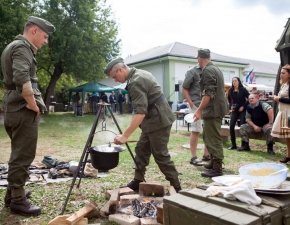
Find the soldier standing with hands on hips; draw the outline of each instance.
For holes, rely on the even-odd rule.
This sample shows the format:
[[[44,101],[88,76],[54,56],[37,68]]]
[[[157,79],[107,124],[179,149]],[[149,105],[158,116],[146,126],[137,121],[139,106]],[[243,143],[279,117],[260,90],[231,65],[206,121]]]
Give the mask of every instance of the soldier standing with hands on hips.
[[[38,49],[48,43],[49,34],[55,31],[55,27],[50,22],[38,17],[30,16],[24,27],[23,34],[16,36],[15,40],[8,44],[2,53],[1,58],[1,67],[4,78],[5,93],[3,101],[4,105],[4,125],[7,133],[11,140],[11,153],[8,165],[8,185],[4,201],[6,207],[10,207],[11,212],[29,216],[38,216],[41,212],[41,208],[31,204],[27,198],[28,193],[24,189],[25,183],[29,177],[29,168],[35,157],[37,145],[39,119],[41,112],[46,111],[46,108],[42,98],[41,93],[38,89],[38,80],[36,74],[37,69],[35,55]]]
[[[130,124],[125,130],[123,134],[117,135],[114,140],[114,144],[122,144],[126,143],[133,132],[139,127],[141,128],[142,132],[135,149],[136,154],[135,159],[138,168],[135,169],[135,174],[134,178],[127,186],[136,192],[139,188],[139,183],[144,181],[146,166],[148,166],[151,154],[152,154],[159,168],[166,178],[175,189],[177,192],[181,190],[180,182],[178,178],[178,173],[170,157],[167,146],[169,139],[172,124],[174,120],[174,116],[168,103],[161,90],[161,88],[152,74],[146,71],[134,68],[129,68],[124,62],[122,58],[117,58],[108,63],[105,70],[106,74],[117,82],[123,83],[127,82],[127,87],[128,93],[131,100],[134,114]]]

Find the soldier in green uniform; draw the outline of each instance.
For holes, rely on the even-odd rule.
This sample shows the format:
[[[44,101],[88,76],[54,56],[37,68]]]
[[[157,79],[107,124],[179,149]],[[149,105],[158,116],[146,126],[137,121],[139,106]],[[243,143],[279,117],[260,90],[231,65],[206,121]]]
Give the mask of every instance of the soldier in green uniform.
[[[144,181],[146,167],[149,163],[151,154],[152,154],[159,168],[166,178],[178,193],[181,189],[180,183],[178,177],[178,173],[170,157],[167,146],[169,139],[172,124],[174,121],[174,116],[169,105],[162,92],[160,86],[153,75],[146,71],[134,68],[130,68],[124,63],[122,58],[118,58],[113,60],[106,66],[105,73],[116,81],[123,83],[127,82],[127,89],[132,103],[134,114],[130,124],[122,135],[117,135],[113,141],[117,144],[121,144],[126,143],[128,139],[135,130],[140,127],[142,131],[141,135],[135,149],[136,155],[135,157],[137,166],[134,179],[126,185],[135,191],[139,189],[139,183]]]
[[[36,152],[38,133],[38,124],[40,113],[46,110],[42,97],[37,85],[36,66],[35,54],[42,46],[48,43],[48,38],[50,33],[54,32],[55,28],[50,22],[38,17],[30,16],[24,27],[23,35],[16,36],[15,40],[6,46],[1,56],[1,64],[2,72],[4,77],[5,93],[3,101],[4,105],[4,125],[7,133],[11,140],[11,154],[8,164],[9,168],[8,173],[8,185],[5,197],[5,206],[10,208],[15,213],[31,216],[39,215],[41,211],[40,207],[33,205],[27,200],[24,187],[26,181],[29,177],[29,167],[34,159]]]
[[[220,135],[222,120],[227,111],[227,103],[224,91],[224,80],[223,75],[219,68],[212,63],[210,59],[210,51],[207,49],[198,49],[198,62],[202,69],[200,85],[201,87],[202,99],[200,104],[194,115],[197,120],[201,118],[201,116],[204,121],[203,141],[206,146],[211,156],[211,162],[206,166],[207,170],[200,175],[208,177],[213,177],[222,175],[222,162],[224,157],[223,150],[222,138]]]

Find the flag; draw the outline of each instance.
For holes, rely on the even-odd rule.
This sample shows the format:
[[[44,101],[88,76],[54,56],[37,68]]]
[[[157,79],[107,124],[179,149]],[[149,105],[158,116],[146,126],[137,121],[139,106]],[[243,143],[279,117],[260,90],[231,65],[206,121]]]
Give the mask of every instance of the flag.
[[[250,84],[255,83],[255,72],[253,70],[255,69],[253,69],[246,75],[245,79],[245,83]]]

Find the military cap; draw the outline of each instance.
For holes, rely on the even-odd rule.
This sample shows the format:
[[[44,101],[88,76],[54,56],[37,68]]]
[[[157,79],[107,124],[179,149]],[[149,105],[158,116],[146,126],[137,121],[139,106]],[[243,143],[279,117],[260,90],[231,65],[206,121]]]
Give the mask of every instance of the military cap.
[[[32,16],[31,15],[28,19],[28,22],[30,22],[36,25],[40,28],[45,32],[48,34],[52,33],[56,30],[55,29],[54,25],[49,22],[48,21],[38,17]]]
[[[210,50],[208,49],[199,49],[198,52],[198,56],[196,57],[205,58],[210,58]]]
[[[119,57],[120,58],[116,58],[110,61],[106,66],[104,70],[104,73],[108,75],[109,75],[109,73],[113,67],[114,66],[119,63],[124,63],[124,62],[123,58]]]

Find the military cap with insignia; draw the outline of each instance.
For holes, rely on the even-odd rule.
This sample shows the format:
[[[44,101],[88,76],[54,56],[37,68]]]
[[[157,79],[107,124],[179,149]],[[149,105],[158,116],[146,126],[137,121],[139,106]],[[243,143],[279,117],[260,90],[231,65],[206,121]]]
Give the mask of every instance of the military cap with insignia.
[[[119,63],[124,63],[124,62],[123,58],[119,57],[120,58],[116,58],[110,61],[106,66],[104,70],[104,73],[108,75],[109,75],[109,73],[113,67],[114,66]]]
[[[48,34],[52,33],[56,30],[55,29],[54,25],[49,22],[46,20],[39,17],[34,16],[30,16],[28,19],[28,22],[30,22],[36,25],[40,28],[45,32]]]
[[[208,49],[198,49],[198,56],[196,57],[205,58],[210,58],[210,50]]]

